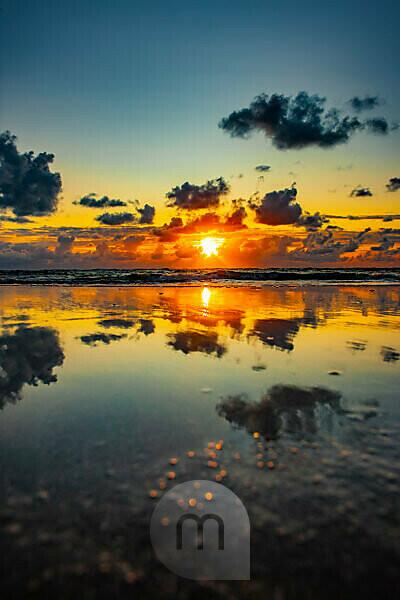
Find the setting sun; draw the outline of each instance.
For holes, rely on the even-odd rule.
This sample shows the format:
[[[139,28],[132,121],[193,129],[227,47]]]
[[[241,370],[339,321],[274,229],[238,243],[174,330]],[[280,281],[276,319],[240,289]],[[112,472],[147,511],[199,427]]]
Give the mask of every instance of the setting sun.
[[[222,244],[224,240],[220,238],[206,237],[200,241],[199,245],[201,248],[202,252],[206,257],[210,257],[214,255],[218,257],[218,251]]]

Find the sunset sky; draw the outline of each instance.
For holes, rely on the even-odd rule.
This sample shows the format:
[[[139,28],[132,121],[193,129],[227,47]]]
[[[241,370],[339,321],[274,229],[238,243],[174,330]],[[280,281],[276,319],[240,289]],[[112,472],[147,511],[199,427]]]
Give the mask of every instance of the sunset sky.
[[[0,268],[205,268],[209,267],[400,266],[400,157],[399,3],[391,0],[324,3],[312,1],[275,1],[134,2],[130,0],[3,0],[0,18],[0,131],[5,132],[0,139]]]

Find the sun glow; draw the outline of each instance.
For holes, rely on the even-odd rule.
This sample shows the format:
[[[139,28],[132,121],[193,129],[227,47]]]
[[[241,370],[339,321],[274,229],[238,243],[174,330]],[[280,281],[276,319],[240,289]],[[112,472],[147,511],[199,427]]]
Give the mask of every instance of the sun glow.
[[[218,251],[224,241],[222,238],[207,237],[202,239],[199,243],[202,253],[207,257],[218,256]]]

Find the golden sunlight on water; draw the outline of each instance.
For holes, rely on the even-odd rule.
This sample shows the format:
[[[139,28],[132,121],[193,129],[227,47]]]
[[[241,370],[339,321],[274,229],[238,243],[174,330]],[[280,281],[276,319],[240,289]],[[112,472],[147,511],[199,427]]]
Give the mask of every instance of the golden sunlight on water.
[[[208,308],[211,296],[211,292],[208,287],[204,287],[202,290],[201,295],[203,306],[206,308]]]

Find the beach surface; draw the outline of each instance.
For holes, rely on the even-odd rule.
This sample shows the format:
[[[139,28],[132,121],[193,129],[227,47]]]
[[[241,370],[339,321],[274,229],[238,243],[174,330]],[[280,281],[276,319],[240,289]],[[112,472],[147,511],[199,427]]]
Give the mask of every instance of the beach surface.
[[[385,276],[369,282],[354,279],[342,284],[307,280],[271,283],[254,276],[252,282],[212,277],[183,282],[171,280],[153,285],[96,285],[96,281],[66,281],[65,274],[51,285],[16,285],[11,274],[0,290],[0,573],[3,597],[78,598],[228,598],[297,599],[390,597],[399,592],[400,528],[399,434],[400,430],[400,287]],[[249,515],[251,527],[251,580],[241,582],[184,580],[169,572],[155,557],[149,538],[149,520],[158,501],[176,484],[199,479],[216,481],[232,490],[241,499]]]

